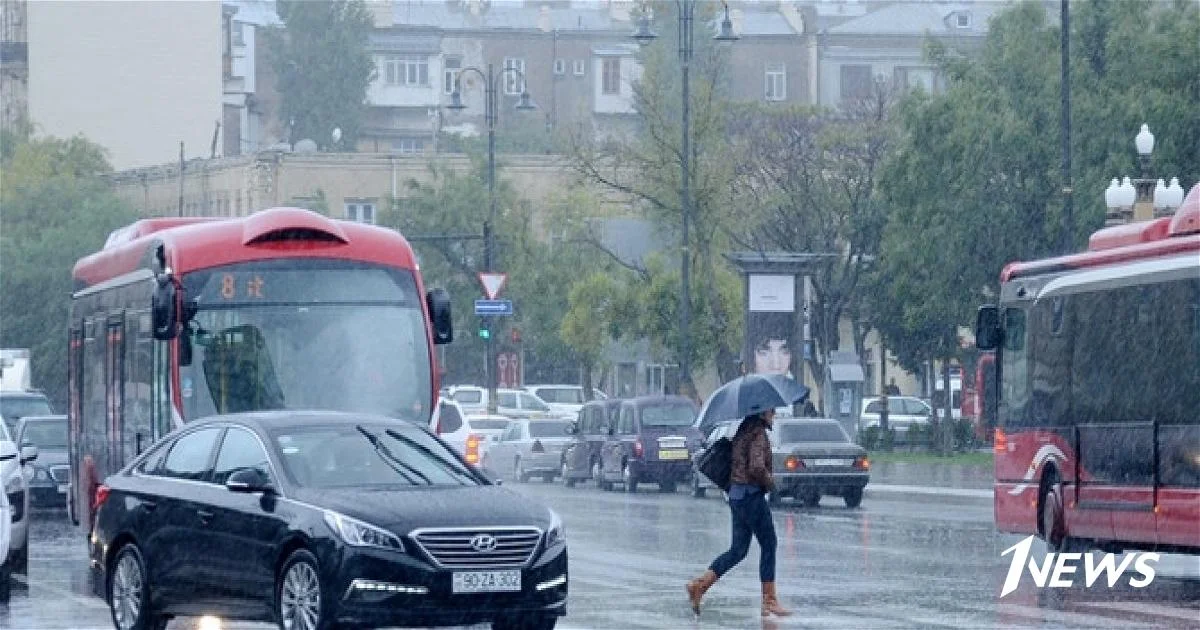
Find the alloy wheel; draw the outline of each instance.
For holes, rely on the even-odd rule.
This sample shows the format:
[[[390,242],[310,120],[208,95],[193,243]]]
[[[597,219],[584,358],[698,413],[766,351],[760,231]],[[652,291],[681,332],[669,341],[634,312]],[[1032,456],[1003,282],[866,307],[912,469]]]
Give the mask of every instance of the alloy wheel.
[[[133,552],[127,552],[122,554],[117,563],[111,588],[111,604],[115,624],[119,630],[130,630],[137,625],[142,611],[144,587],[144,581],[141,567],[136,556]]]
[[[299,561],[292,565],[286,573],[280,595],[280,615],[284,630],[317,630],[321,612],[319,581],[314,567],[308,561]]]

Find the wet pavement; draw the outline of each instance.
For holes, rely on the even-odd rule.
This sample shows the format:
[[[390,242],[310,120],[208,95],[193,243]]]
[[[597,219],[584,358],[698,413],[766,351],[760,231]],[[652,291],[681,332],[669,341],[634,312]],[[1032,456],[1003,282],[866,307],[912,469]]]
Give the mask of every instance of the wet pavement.
[[[711,590],[700,621],[692,619],[682,587],[728,544],[728,509],[718,497],[695,499],[683,491],[665,496],[649,485],[634,495],[599,491],[590,483],[569,490],[558,484],[514,484],[559,511],[566,525],[571,557],[571,592],[568,617],[558,624],[563,629],[710,628],[1200,628],[1200,557],[1167,555],[1158,563],[1156,580],[1141,590],[1128,586],[1128,576],[1111,589],[1102,585],[1055,590],[1035,588],[1027,574],[1014,594],[998,597],[1011,558],[1000,553],[1022,538],[995,532],[989,495],[972,482],[973,474],[960,471],[883,470],[881,465],[860,509],[847,510],[840,499],[826,498],[814,509],[784,503],[774,513],[779,540],[777,577],[781,601],[798,613],[790,618],[763,623],[758,614],[757,547],[752,545],[749,557]],[[0,628],[23,630],[83,630],[112,627],[105,604],[87,594],[83,539],[68,528],[63,511],[38,512],[28,578],[14,586],[11,603],[0,605]],[[171,629],[215,627],[193,618],[173,621]],[[270,627],[229,622],[215,625],[228,629]],[[941,476],[947,488],[928,487],[929,478]],[[1035,558],[1041,559],[1040,544],[1035,543]]]

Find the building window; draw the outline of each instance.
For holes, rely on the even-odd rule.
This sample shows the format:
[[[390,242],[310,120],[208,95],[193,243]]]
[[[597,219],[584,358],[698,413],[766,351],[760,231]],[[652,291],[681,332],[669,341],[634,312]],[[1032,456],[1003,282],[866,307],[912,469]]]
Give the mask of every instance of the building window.
[[[872,81],[871,65],[842,65],[840,69],[840,95],[842,102],[867,98],[871,95]]]
[[[425,140],[421,138],[401,138],[392,141],[392,151],[396,153],[405,154],[410,154],[423,153],[425,146]]]
[[[932,70],[928,68],[918,67],[911,67],[897,66],[894,71],[894,84],[897,89],[901,91],[907,91],[919,88],[927,93],[932,93],[934,79]]]
[[[602,93],[606,95],[616,95],[620,93],[621,71],[621,59],[618,57],[607,57],[602,59]]]
[[[461,71],[461,65],[462,61],[460,57],[446,57],[444,62],[443,85],[443,92],[448,95],[453,93],[457,86],[458,77]]]
[[[957,28],[970,28],[972,24],[971,15],[969,12],[959,12],[955,14],[956,24]]]
[[[244,34],[245,24],[235,21],[232,22],[231,33],[232,45],[238,47],[245,46],[245,41]]]
[[[767,101],[781,101],[786,100],[786,67],[784,62],[768,62],[765,67],[765,97]]]
[[[507,95],[517,95],[525,92],[525,60],[521,58],[505,58],[504,63],[505,72],[504,79],[504,90]]]
[[[375,202],[357,200],[359,201],[347,201],[345,204],[345,219],[362,223],[375,224]]]
[[[573,61],[573,74],[576,76],[585,76],[585,69],[586,65],[584,60],[578,59]]]
[[[566,68],[566,63],[564,59],[555,59],[553,67],[553,71],[555,75],[561,75],[565,74]]]
[[[429,86],[429,78],[428,59],[424,57],[412,56],[396,56],[384,58],[384,77],[387,84],[395,86]]]

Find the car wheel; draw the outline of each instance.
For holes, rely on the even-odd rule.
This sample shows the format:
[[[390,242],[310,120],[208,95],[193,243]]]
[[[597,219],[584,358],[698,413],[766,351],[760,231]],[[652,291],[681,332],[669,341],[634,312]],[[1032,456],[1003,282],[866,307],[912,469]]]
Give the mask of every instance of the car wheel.
[[[630,493],[636,493],[637,490],[638,482],[631,468],[631,466],[628,462],[624,464],[622,471],[622,479],[625,492]]]
[[[149,585],[143,557],[136,545],[130,543],[121,548],[112,564],[107,585],[107,598],[114,626],[119,630],[165,630],[169,618],[154,613],[149,607]]]
[[[0,566],[0,603],[4,603],[9,601],[10,593],[10,580],[11,578],[9,569],[5,566]]]
[[[13,553],[10,570],[12,574],[28,575],[28,532],[26,537],[25,546],[18,552]]]
[[[283,566],[276,588],[276,617],[282,630],[328,630],[333,625],[323,605],[324,600],[315,556],[305,549],[298,549],[291,554]]]
[[[568,488],[572,488],[575,486],[576,480],[569,475],[570,470],[568,464],[565,462],[563,462],[562,467],[562,478],[564,486]]]
[[[555,475],[552,473],[547,473],[542,476],[544,482],[548,484],[553,483]]]
[[[692,496],[696,498],[704,498],[706,495],[706,488],[700,485],[698,475],[693,475],[692,484]]]
[[[491,625],[492,630],[553,630],[557,624],[558,616],[534,615],[525,615],[523,616],[501,617],[494,620]]]
[[[659,485],[660,492],[665,493],[674,493],[676,490],[676,483],[672,481],[668,482],[661,482]]]
[[[861,503],[863,495],[863,488],[860,487],[856,488],[847,489],[843,496],[844,501],[847,508],[857,508]]]

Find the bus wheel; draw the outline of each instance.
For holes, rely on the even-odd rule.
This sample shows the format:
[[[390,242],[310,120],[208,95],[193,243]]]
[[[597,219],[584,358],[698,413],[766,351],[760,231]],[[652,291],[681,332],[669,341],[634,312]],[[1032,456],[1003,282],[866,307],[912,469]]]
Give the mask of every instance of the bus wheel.
[[[1045,478],[1043,494],[1040,503],[1040,521],[1043,539],[1046,543],[1048,551],[1055,552],[1063,552],[1074,546],[1066,534],[1065,515],[1062,484],[1058,480],[1057,473],[1050,471]]]

